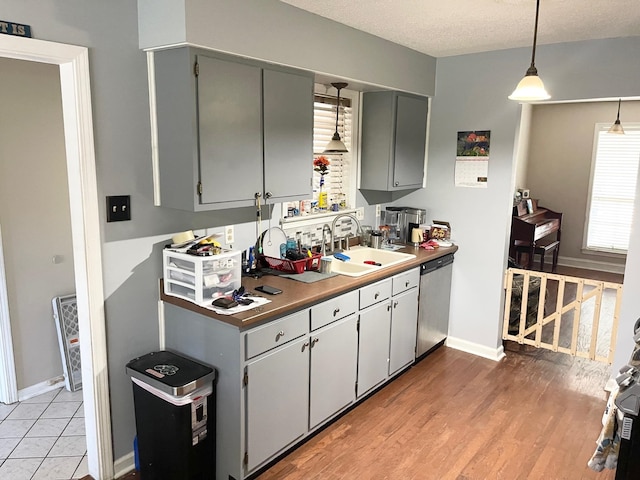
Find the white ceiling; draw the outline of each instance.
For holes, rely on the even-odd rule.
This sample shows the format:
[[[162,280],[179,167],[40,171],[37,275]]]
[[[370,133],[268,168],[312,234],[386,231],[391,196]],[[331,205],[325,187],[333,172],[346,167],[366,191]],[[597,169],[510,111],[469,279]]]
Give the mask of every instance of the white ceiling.
[[[527,46],[532,45],[536,0],[292,0],[281,0],[283,2],[435,57],[440,57]],[[548,44],[584,40],[634,36],[640,36],[640,0],[541,0],[539,17],[538,44]]]

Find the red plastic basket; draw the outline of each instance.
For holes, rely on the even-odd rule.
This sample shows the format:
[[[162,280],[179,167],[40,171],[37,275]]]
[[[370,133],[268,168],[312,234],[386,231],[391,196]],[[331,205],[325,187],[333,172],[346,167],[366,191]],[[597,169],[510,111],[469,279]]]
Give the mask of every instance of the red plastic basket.
[[[313,254],[313,256],[305,259],[295,260],[284,259],[266,256],[262,256],[263,261],[267,264],[269,268],[287,273],[301,274],[306,270],[309,271],[317,270],[319,269],[321,254]]]

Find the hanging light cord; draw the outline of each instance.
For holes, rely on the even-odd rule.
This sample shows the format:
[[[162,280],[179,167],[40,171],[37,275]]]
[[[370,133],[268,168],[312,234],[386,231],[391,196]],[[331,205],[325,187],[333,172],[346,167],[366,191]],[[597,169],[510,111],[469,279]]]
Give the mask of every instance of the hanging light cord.
[[[619,117],[620,113],[621,98],[620,100],[619,98],[619,102],[617,116],[616,123],[620,123]]]
[[[537,70],[535,66],[535,56],[537,41],[538,20],[539,12],[539,8],[540,0],[537,0],[535,20],[534,33],[531,64],[529,68],[526,73],[526,75],[537,75]]]
[[[340,139],[338,131],[339,108],[340,106],[340,90],[342,90],[338,88],[337,91],[337,103],[336,107],[337,111],[336,116],[335,133],[333,137],[334,140],[338,140]]]

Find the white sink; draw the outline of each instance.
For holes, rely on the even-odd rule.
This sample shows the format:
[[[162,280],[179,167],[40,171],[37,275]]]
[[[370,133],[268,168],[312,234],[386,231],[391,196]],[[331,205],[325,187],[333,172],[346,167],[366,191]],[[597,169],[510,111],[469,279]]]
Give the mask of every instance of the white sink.
[[[415,255],[393,251],[357,246],[341,253],[351,258],[347,261],[342,261],[334,257],[332,264],[332,272],[348,276],[357,277],[378,271],[410,260],[416,257]],[[381,265],[371,265],[364,262],[373,262]]]

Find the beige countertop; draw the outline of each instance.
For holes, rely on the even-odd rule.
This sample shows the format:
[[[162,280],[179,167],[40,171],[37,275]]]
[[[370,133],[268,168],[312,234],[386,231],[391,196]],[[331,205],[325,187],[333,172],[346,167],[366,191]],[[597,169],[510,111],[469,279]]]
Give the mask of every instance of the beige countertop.
[[[398,251],[416,255],[416,257],[400,264],[383,269],[377,272],[358,277],[353,277],[338,275],[313,283],[305,283],[281,276],[264,274],[261,278],[242,277],[242,284],[248,292],[264,295],[259,292],[255,292],[254,287],[265,284],[281,289],[283,294],[273,295],[265,295],[272,302],[234,315],[220,315],[211,310],[180,298],[165,294],[162,279],[160,283],[160,297],[163,301],[241,328],[252,326],[289,314],[301,309],[396,274],[416,267],[423,263],[427,262],[457,251],[458,246],[443,247],[430,251],[421,248],[411,247],[406,247]]]

